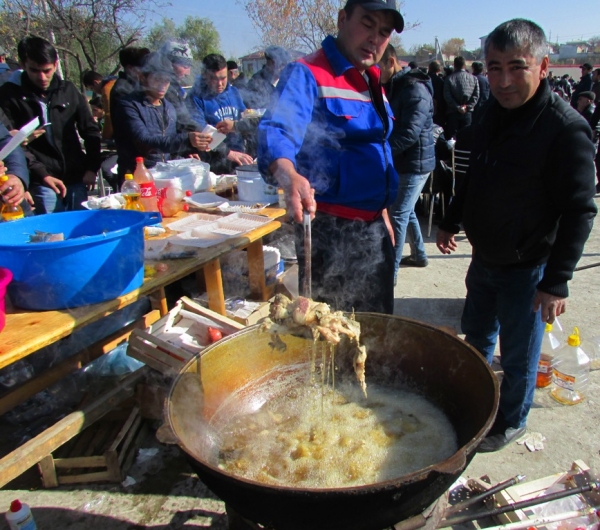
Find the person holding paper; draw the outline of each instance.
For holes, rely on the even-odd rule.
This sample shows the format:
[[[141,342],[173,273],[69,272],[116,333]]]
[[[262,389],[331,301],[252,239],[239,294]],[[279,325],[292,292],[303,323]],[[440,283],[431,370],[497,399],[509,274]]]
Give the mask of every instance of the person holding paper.
[[[113,118],[114,129],[121,131],[115,138],[118,156],[119,173],[133,172],[136,166],[135,157],[143,157],[147,168],[152,168],[159,162],[186,155],[191,151],[202,152],[207,150],[212,136],[199,132],[177,132],[177,114],[175,108],[165,97],[173,76],[172,65],[163,54],[154,52],[145,57],[141,71],[141,89],[117,101]]]
[[[19,204],[23,201],[29,182],[29,174],[25,157],[20,147],[17,147],[0,162],[0,176],[7,175],[8,179],[5,183],[0,186],[0,193],[4,202],[11,204]],[[11,135],[4,125],[0,122],[0,150],[11,140]]]
[[[87,101],[72,82],[62,80],[56,72],[58,65],[58,55],[56,49],[47,41],[38,37],[27,37],[19,42],[18,53],[20,64],[23,70],[0,87],[0,105],[11,125],[10,129],[19,129],[37,117],[46,132],[40,136],[30,135],[24,150],[31,179],[30,190],[37,214],[83,209],[81,203],[87,200],[87,191],[95,185],[97,172],[101,164],[100,151],[101,138],[99,127],[93,119]],[[84,140],[84,150],[81,145],[80,138]]]

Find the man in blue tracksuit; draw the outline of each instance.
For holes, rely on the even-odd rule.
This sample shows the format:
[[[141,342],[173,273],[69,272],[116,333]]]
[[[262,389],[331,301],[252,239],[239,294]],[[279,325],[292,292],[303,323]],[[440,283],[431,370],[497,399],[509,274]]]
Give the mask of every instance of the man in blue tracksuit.
[[[314,217],[312,225],[312,290],[314,298],[330,304],[336,309],[393,313],[393,246],[385,210],[396,198],[399,177],[393,167],[391,150],[387,141],[392,129],[391,110],[381,87],[379,69],[376,65],[385,50],[393,30],[402,32],[403,20],[393,0],[349,0],[338,16],[338,36],[324,39],[321,50],[285,67],[269,108],[259,126],[259,168],[267,178],[272,177],[283,187],[289,214],[300,224],[305,209]],[[304,258],[302,240],[302,225],[298,224],[296,244],[303,286]]]

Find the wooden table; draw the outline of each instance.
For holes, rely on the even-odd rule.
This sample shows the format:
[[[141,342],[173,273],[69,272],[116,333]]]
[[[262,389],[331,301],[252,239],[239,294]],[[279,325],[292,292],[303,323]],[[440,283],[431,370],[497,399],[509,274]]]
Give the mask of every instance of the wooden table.
[[[0,333],[0,369],[5,367],[70,334],[77,329],[96,321],[124,307],[145,296],[151,296],[155,310],[144,319],[109,337],[95,348],[88,349],[66,360],[21,386],[0,396],[0,415],[61,378],[111,349],[136,327],[146,327],[168,312],[164,288],[190,274],[203,272],[210,308],[225,316],[225,307],[220,262],[220,258],[235,249],[247,249],[250,286],[253,297],[263,300],[269,299],[271,292],[265,282],[263,248],[262,237],[280,228],[281,223],[277,220],[285,214],[285,210],[277,208],[266,208],[260,212],[273,220],[241,236],[232,238],[208,248],[199,249],[194,258],[167,260],[168,270],[146,279],[140,288],[113,300],[68,310],[42,311],[31,311],[21,310],[8,306],[5,329]],[[165,225],[176,219],[165,219]],[[180,213],[179,218],[190,214]]]

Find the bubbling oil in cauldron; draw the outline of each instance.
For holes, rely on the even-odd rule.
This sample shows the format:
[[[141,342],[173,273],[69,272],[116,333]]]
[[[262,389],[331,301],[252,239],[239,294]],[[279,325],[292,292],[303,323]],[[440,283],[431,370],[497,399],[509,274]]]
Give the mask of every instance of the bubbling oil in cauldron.
[[[231,416],[230,411],[240,406],[230,399],[222,412],[229,419],[220,430],[217,464],[220,469],[231,474],[270,485],[310,488],[336,488],[373,484],[406,475],[447,458],[457,451],[458,445],[453,427],[443,412],[422,396],[408,390],[370,384],[367,399],[358,385],[348,381],[334,385],[334,349],[323,343],[307,352],[308,362],[293,372],[285,371],[269,378],[279,389],[268,393],[274,396],[256,410]],[[214,423],[220,423],[221,414],[218,410],[214,417]]]

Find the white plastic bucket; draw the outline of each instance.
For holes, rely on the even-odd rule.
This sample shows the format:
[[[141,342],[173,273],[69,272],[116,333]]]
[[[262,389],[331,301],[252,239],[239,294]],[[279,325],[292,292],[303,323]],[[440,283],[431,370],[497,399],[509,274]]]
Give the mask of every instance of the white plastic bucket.
[[[269,204],[278,202],[278,198],[277,187],[266,183],[258,170],[257,165],[243,165],[236,168],[238,184],[238,197],[240,201],[260,203],[265,203]]]

